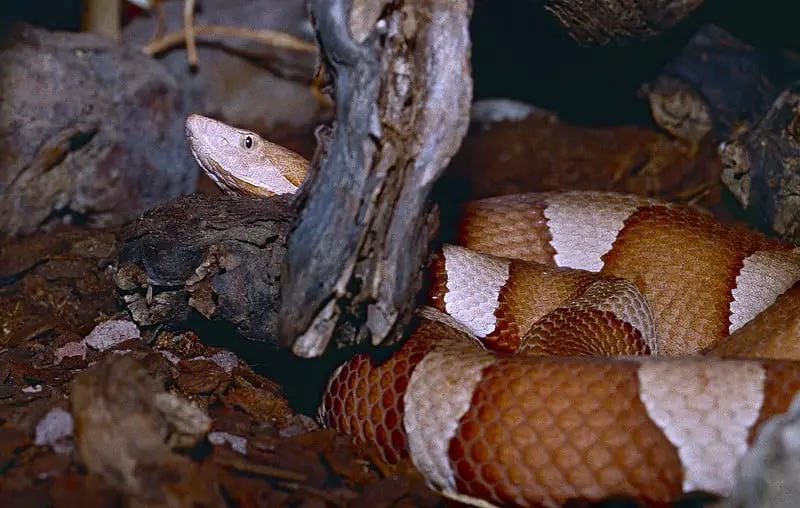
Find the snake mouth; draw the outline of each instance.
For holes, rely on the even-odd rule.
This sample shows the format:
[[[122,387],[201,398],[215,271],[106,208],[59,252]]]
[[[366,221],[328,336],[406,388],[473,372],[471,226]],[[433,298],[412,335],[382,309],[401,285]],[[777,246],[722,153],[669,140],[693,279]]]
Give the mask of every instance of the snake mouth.
[[[296,187],[299,187],[301,183],[300,179],[293,173],[282,173],[283,177]]]
[[[236,181],[236,185],[239,191],[252,195],[256,195],[268,197],[270,196],[274,196],[276,193],[242,180],[232,175],[232,179]]]
[[[263,196],[267,197],[275,195],[275,193],[262,187],[255,185],[240,178],[225,169],[214,159],[209,157],[204,160],[205,164],[202,165],[208,175],[221,187],[234,194],[241,194]]]

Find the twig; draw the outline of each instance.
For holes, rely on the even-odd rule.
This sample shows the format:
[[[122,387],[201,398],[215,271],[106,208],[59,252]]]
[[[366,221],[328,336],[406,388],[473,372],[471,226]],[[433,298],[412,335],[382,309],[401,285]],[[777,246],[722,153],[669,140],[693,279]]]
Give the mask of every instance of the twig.
[[[209,25],[199,24],[192,27],[193,35],[207,36],[236,37],[261,42],[275,47],[311,53],[316,53],[318,50],[316,45],[282,32],[263,29],[259,30],[239,27],[220,25]],[[144,53],[150,56],[160,53],[183,42],[186,38],[186,30],[181,30],[169,33],[160,38],[149,43],[143,47]]]
[[[318,49],[316,45],[282,32],[220,25],[194,25],[194,16],[195,0],[185,0],[183,15],[184,25],[183,29],[162,36],[163,20],[163,9],[156,10],[157,20],[156,32],[147,45],[143,47],[143,52],[149,56],[157,54],[185,41],[188,64],[192,67],[198,66],[198,58],[196,42],[196,35],[223,36],[230,36],[253,40],[275,47],[311,53],[317,53]],[[325,108],[332,108],[332,103],[321,90],[321,77],[318,73],[311,87],[311,91],[316,100]],[[160,8],[160,0],[156,0],[155,5]]]
[[[185,0],[183,13],[185,37],[187,52],[187,57],[189,64],[194,68],[198,62],[197,50],[196,46],[194,21],[193,17],[195,6],[195,0]]]
[[[164,30],[165,22],[164,23],[165,15],[163,5],[160,0],[153,0],[153,10],[156,21],[156,27],[153,35],[150,40],[151,43],[161,38],[163,34]]]
[[[680,201],[687,201],[687,206],[692,207],[697,206],[699,202],[710,194],[711,190],[711,186],[709,182],[704,182],[694,187],[675,194],[675,198]]]
[[[296,482],[308,481],[308,477],[304,474],[291,471],[265,464],[261,464],[247,461],[238,459],[224,461],[223,465],[232,469],[242,472]]]

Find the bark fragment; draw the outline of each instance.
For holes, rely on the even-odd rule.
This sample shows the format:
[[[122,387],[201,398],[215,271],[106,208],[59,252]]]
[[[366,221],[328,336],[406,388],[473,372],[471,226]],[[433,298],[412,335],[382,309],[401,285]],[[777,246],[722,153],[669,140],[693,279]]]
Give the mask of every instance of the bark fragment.
[[[753,223],[763,231],[800,244],[800,128],[798,124],[798,109],[800,105],[800,84],[796,84],[782,91],[769,110],[753,128],[738,135],[725,145],[721,155],[724,166],[722,182],[732,193],[750,216]]]
[[[184,326],[194,310],[212,321],[221,320],[234,324],[237,332],[248,338],[276,343],[279,296],[278,282],[281,263],[284,257],[286,236],[294,215],[288,195],[267,198],[230,196],[212,198],[194,193],[154,209],[126,230],[115,276],[117,288],[134,321],[140,325]]]

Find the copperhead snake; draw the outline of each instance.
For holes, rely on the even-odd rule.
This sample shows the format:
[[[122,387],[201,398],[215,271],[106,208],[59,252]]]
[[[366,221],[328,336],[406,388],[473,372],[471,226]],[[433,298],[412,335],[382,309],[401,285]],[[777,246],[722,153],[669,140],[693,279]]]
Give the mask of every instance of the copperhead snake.
[[[446,245],[433,255],[429,272],[431,284],[415,330],[397,353],[380,366],[364,355],[355,356],[332,373],[318,413],[321,423],[377,446],[388,463],[408,456],[432,487],[453,498],[473,505],[557,506],[574,497],[594,500],[613,495],[630,495],[652,505],[664,504],[682,493],[698,489],[726,496],[734,485],[737,464],[754,439],[758,427],[773,415],[785,412],[800,387],[800,350],[797,325],[800,305],[800,248],[724,223],[698,211],[648,198],[604,192],[575,191],[499,196],[469,203],[459,225],[458,244]],[[186,122],[188,143],[198,164],[228,193],[293,193],[305,176],[305,159],[254,134],[193,114]]]

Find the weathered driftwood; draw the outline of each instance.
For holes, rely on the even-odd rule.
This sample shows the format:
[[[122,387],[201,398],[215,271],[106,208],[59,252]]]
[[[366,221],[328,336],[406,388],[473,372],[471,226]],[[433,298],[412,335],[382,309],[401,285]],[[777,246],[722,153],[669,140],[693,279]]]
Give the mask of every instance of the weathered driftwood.
[[[472,86],[469,65],[470,40],[468,30],[470,11],[467,0],[451,0],[392,2],[363,0],[351,14],[349,0],[313,0],[309,3],[326,67],[335,77],[336,123],[329,145],[323,143],[305,185],[301,188],[298,203],[303,210],[290,237],[281,280],[282,305],[279,320],[279,340],[299,356],[319,356],[325,349],[338,326],[364,322],[357,340],[386,344],[396,341],[411,315],[415,295],[422,284],[421,272],[435,225],[427,205],[428,195],[437,178],[459,146],[468,125]]]
[[[762,119],[749,130],[740,134],[727,143],[721,155],[725,167],[722,174],[723,184],[729,189],[749,215],[749,219],[758,227],[768,233],[773,233],[785,239],[800,243],[800,127],[798,123],[797,110],[800,105],[800,82],[782,92]]]
[[[123,233],[124,244],[120,252],[115,279],[121,297],[135,322],[143,326],[184,327],[192,312],[196,311],[209,319],[232,323],[242,335],[251,339],[275,343],[279,300],[278,276],[285,251],[286,236],[294,218],[289,195],[266,198],[227,196],[212,198],[199,194],[192,194],[163,205],[147,213]]]

